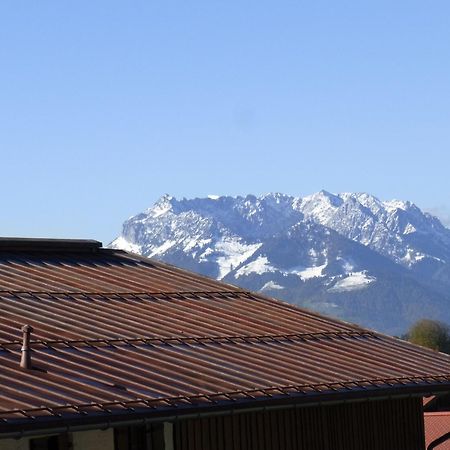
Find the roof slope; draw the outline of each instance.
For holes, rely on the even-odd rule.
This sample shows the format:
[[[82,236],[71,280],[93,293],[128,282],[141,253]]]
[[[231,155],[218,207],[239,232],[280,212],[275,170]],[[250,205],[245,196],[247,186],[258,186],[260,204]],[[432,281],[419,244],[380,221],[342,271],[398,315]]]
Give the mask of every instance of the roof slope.
[[[233,408],[262,402],[311,401],[388,394],[428,393],[450,389],[450,358],[352,325],[334,320],[154,261],[123,252],[91,247],[88,253],[74,247],[46,247],[42,244],[35,250],[0,245],[0,433],[27,426],[36,427],[68,421],[109,419],[138,414],[178,414],[205,408]],[[21,327],[25,324],[32,325],[32,357],[34,370],[20,369]]]

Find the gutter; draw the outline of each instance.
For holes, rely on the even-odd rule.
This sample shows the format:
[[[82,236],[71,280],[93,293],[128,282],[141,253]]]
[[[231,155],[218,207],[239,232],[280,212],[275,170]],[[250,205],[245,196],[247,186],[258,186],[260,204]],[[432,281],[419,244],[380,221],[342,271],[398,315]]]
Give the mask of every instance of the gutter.
[[[209,411],[154,417],[145,417],[126,420],[113,420],[94,422],[89,424],[67,425],[56,427],[28,429],[24,427],[17,431],[0,433],[0,441],[3,439],[17,439],[41,436],[44,435],[97,430],[106,430],[110,428],[124,426],[145,425],[153,423],[170,422],[176,422],[180,420],[195,419],[259,412],[273,411],[283,409],[296,409],[312,407],[319,407],[360,402],[372,402],[377,401],[424,397],[424,392],[415,394],[392,395],[363,398],[326,401],[320,401],[308,403],[295,403],[272,405],[264,405],[256,407],[242,408],[235,408],[223,410]],[[450,393],[450,391],[444,392],[440,391],[439,394],[445,394]],[[433,395],[433,391],[426,394]]]

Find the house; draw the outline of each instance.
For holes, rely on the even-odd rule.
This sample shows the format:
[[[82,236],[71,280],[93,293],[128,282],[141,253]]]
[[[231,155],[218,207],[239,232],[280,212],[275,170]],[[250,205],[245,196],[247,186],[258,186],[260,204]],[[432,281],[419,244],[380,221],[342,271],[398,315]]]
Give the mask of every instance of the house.
[[[25,239],[0,239],[0,450],[144,450],[298,450],[412,450],[425,448],[422,396],[450,392],[450,357],[279,301],[126,252],[104,248],[96,241]]]

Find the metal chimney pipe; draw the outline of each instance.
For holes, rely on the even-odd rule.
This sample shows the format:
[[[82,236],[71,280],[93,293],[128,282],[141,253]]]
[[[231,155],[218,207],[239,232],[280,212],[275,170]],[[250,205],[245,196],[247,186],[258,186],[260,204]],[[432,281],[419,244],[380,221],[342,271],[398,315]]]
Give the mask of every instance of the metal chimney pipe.
[[[23,342],[21,350],[21,358],[20,367],[27,369],[32,369],[31,353],[30,342],[30,338],[32,331],[33,333],[33,328],[29,325],[25,325],[22,327],[23,337]]]

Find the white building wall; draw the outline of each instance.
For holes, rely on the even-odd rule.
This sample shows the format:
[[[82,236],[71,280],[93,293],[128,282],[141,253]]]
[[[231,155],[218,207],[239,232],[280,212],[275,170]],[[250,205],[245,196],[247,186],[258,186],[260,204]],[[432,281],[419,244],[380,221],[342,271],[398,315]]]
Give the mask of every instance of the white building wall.
[[[71,450],[114,450],[114,428],[110,428],[105,430],[97,430],[74,432],[69,434],[69,441],[71,444]],[[29,450],[30,446],[30,438],[24,438],[20,439],[0,439],[0,450]],[[164,446],[165,450],[174,450],[173,435],[173,424],[165,421],[163,430],[164,436]]]
[[[96,430],[71,433],[72,450],[114,450],[114,432],[112,428],[105,430]],[[29,438],[17,439],[19,440],[11,439],[0,439],[0,450],[29,450]]]
[[[0,450],[29,450],[29,439],[24,438],[19,440],[13,439],[5,439],[0,440]]]
[[[72,433],[72,445],[73,450],[114,450],[114,430],[111,428],[106,430],[96,430],[80,432],[76,432]]]
[[[169,422],[164,422],[164,444],[165,450],[174,450],[173,431],[173,424]]]

